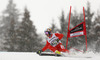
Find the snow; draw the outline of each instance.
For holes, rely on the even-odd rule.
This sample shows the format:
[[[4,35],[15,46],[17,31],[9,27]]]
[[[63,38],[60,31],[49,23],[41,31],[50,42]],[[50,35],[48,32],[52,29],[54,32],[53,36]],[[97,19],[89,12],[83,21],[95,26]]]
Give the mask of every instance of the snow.
[[[62,57],[48,56],[40,56],[38,55],[34,52],[0,52],[0,60],[100,60],[100,54],[95,53],[97,54],[95,54],[92,52],[87,53],[83,54],[84,53],[79,53],[75,55],[69,55]]]

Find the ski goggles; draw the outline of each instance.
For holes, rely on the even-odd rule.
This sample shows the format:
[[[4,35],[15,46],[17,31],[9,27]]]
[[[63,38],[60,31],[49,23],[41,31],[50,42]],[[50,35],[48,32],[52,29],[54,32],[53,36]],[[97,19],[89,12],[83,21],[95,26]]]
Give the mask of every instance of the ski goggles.
[[[46,35],[50,33],[46,31],[45,32]]]

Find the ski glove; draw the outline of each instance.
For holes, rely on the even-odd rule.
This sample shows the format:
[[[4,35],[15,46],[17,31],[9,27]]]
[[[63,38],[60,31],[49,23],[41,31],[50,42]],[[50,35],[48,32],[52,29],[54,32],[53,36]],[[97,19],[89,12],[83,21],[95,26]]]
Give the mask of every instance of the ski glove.
[[[36,52],[38,53],[36,54],[42,54],[40,53],[44,51],[40,50]]]

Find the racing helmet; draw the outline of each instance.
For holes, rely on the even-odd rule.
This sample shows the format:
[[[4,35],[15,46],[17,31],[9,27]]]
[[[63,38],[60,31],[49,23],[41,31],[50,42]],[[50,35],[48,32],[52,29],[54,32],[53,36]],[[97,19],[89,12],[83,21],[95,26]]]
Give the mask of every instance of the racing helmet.
[[[52,29],[48,28],[45,30],[45,34],[49,34],[50,36]]]

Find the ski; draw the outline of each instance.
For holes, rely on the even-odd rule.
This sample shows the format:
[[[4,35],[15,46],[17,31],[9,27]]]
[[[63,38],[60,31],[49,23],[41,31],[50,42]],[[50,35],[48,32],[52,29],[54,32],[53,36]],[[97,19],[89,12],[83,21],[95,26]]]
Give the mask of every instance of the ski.
[[[42,56],[61,56],[63,55],[52,53],[42,53],[38,55]]]

